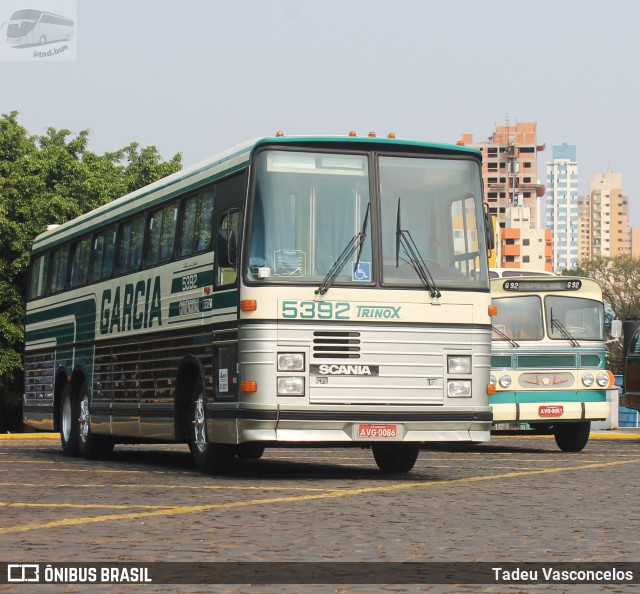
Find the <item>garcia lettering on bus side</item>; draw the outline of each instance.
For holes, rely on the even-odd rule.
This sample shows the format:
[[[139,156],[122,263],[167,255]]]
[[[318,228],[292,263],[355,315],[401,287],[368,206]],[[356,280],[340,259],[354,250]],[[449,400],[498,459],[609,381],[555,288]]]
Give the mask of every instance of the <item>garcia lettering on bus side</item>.
[[[154,325],[162,326],[161,313],[161,300],[160,277],[156,275],[154,279],[141,280],[136,283],[128,283],[121,287],[117,287],[113,293],[111,289],[106,289],[102,292],[100,319],[100,334],[105,335],[120,332],[150,328]]]

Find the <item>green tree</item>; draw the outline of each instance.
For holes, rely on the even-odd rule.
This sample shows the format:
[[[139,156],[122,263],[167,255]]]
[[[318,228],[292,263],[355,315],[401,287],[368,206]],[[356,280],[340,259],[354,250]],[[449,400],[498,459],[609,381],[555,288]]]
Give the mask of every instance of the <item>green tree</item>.
[[[611,319],[619,319],[624,321],[627,317],[640,316],[640,260],[628,255],[620,255],[613,258],[599,257],[589,261],[581,262],[576,271],[571,272],[572,275],[583,276],[597,280],[602,287],[605,310],[610,315]],[[621,373],[622,367],[622,342],[614,340],[608,343],[608,352],[610,369],[615,373]]]
[[[7,416],[18,408],[20,403],[25,300],[30,249],[34,238],[51,224],[60,224],[136,189],[181,169],[181,154],[176,154],[168,161],[163,161],[156,148],[152,146],[141,148],[135,141],[115,152],[98,155],[88,150],[89,132],[84,130],[74,135],[70,130],[49,128],[43,136],[30,135],[18,121],[18,112],[0,115],[0,429],[8,425]]]

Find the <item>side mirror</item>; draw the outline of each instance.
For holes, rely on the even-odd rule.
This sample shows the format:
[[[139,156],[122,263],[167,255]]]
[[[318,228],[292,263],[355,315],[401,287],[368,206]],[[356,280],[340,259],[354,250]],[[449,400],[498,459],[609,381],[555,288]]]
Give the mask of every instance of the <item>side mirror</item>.
[[[495,232],[493,224],[493,220],[489,212],[487,203],[484,203],[484,214],[486,234],[487,248],[491,250],[495,249]]]
[[[237,243],[235,235],[231,229],[222,229],[218,231],[216,239],[216,247],[218,266],[222,268],[228,268],[236,265],[237,255]]]

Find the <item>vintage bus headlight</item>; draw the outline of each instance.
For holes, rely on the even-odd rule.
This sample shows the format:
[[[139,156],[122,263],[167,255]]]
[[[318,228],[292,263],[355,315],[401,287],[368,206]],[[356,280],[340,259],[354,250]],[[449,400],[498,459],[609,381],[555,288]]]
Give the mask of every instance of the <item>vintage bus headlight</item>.
[[[491,374],[490,377],[489,383],[495,385],[497,383],[497,379],[495,375]]]
[[[279,396],[304,396],[304,377],[289,376],[287,377],[277,377],[277,392]]]
[[[499,379],[499,385],[503,388],[508,388],[511,384],[512,381],[510,376],[508,375],[502,375]]]
[[[598,386],[603,387],[603,388],[608,386],[610,381],[609,378],[608,374],[604,373],[605,372],[601,372],[597,374],[596,378],[596,382]]]
[[[594,381],[594,377],[591,373],[587,373],[582,376],[582,381],[583,385],[587,387],[591,387],[593,385]]]
[[[447,363],[448,373],[453,374],[467,374],[471,373],[471,356],[455,356],[449,355],[447,359]]]
[[[471,397],[471,380],[448,380],[447,390],[448,396],[454,398],[466,398]]]
[[[277,365],[278,371],[304,371],[304,355],[301,353],[279,353],[277,357]]]

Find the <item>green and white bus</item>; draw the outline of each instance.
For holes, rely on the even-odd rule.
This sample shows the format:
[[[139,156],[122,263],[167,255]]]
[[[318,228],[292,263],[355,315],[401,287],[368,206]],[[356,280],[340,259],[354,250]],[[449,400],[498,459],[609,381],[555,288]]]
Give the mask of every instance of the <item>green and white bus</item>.
[[[496,427],[505,425],[541,431],[552,431],[559,449],[570,452],[582,451],[589,439],[591,421],[606,419],[611,413],[606,391],[614,385],[614,375],[606,369],[606,353],[604,333],[604,310],[601,286],[593,279],[572,277],[531,276],[533,277],[496,278],[491,280],[492,303],[498,308],[493,320],[492,371],[491,381],[496,391],[490,397]]]
[[[490,299],[487,260],[487,221],[481,195],[480,152],[470,148],[377,137],[287,137],[278,135],[251,141],[134,192],[38,236],[34,242],[26,320],[26,376],[24,424],[37,429],[60,431],[64,453],[92,458],[109,454],[115,442],[187,442],[200,471],[225,472],[236,457],[258,459],[269,445],[321,444],[370,446],[381,471],[408,472],[414,465],[421,441],[480,442],[489,440],[492,417],[488,401],[491,337]]]

